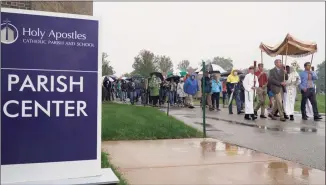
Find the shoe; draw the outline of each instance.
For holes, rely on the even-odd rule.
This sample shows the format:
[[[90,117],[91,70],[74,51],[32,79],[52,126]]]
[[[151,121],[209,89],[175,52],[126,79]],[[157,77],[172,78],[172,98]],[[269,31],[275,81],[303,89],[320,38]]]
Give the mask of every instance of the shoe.
[[[294,121],[294,116],[292,115],[290,115],[290,120],[293,121]]]
[[[215,110],[220,111],[222,110],[218,108],[218,109]]]
[[[209,111],[213,111],[214,109],[213,108],[209,108]]]
[[[318,115],[314,117],[317,117],[315,118],[322,119],[322,116],[320,115]]]
[[[237,112],[238,116],[239,115],[243,112],[239,111],[241,112]]]
[[[277,114],[274,114],[274,117],[281,117]]]
[[[233,112],[229,112],[229,114],[233,114]]]
[[[308,120],[308,117],[307,116],[303,116],[302,119],[303,120]]]
[[[251,118],[252,120],[256,120],[258,118],[253,114],[252,113]]]
[[[317,120],[321,120],[322,118],[318,116],[314,116],[314,120],[317,121]]]
[[[258,116],[258,115],[257,111],[254,111],[254,115],[257,116]]]
[[[248,114],[245,114],[244,119],[247,120],[251,120],[251,119]]]
[[[260,118],[264,118],[262,119],[268,118],[264,115],[260,115]]]
[[[276,117],[274,115],[270,114],[267,116],[269,117],[273,120],[276,120]]]
[[[286,120],[283,116],[282,118],[281,116],[280,121],[285,122]]]
[[[289,119],[289,116],[285,114],[284,113],[284,118],[287,119]]]
[[[195,107],[193,106],[189,106],[190,109],[193,109]]]

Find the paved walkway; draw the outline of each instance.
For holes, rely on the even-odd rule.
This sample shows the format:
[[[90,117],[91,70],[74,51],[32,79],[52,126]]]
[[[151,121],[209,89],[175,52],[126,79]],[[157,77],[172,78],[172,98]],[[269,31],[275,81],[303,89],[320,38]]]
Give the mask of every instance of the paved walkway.
[[[176,140],[163,140],[131,141],[110,141],[102,142],[103,151],[110,153],[111,161],[120,170],[130,185],[179,184],[179,185],[190,184],[196,185],[200,184],[211,185],[222,184],[266,184],[270,185],[281,184],[325,184],[325,172],[313,169],[261,153],[226,143],[213,139],[180,139]]]
[[[235,114],[231,115],[227,114],[227,109],[223,109],[219,112],[213,112],[207,111],[206,118],[206,126],[208,136],[214,138],[265,153],[288,160],[297,162],[318,169],[325,170],[325,124],[324,120],[315,123],[313,120],[303,121],[297,116],[294,121],[281,122],[268,119],[261,119],[259,118],[255,121],[245,121],[243,115],[239,115]],[[191,109],[183,108],[171,108],[169,114],[173,116],[189,125],[202,131],[202,112],[200,108]],[[164,112],[166,109],[162,109]]]

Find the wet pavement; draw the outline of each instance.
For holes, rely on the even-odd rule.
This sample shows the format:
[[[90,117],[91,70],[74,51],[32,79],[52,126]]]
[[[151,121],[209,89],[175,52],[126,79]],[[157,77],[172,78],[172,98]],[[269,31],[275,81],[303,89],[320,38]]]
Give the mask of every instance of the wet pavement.
[[[268,119],[258,119],[254,121],[250,121],[244,120],[244,115],[236,115],[238,114],[229,115],[226,108],[219,112],[213,111],[215,112],[206,111],[206,121],[207,135],[210,137],[265,153],[302,164],[310,167],[325,170],[325,121],[324,119],[318,122],[311,120],[303,121],[297,116],[294,121],[281,122]],[[201,130],[203,126],[202,112],[200,108],[191,109],[183,108],[171,108],[169,114],[191,126]],[[166,109],[162,109],[164,112]]]
[[[102,142],[102,150],[109,153],[112,162],[124,176],[130,185],[141,184],[143,185],[148,184],[197,184],[269,184],[273,185],[278,184],[325,184],[325,172],[311,168],[258,152],[226,143],[221,142],[215,139],[178,139],[174,140],[157,140],[135,141],[108,141]]]

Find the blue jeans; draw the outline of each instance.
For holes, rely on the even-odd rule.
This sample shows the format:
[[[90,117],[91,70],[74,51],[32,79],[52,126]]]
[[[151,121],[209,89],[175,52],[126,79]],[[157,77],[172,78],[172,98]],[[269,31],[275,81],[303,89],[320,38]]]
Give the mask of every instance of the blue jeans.
[[[133,104],[134,104],[135,99],[137,96],[137,95],[136,91],[131,91],[130,93],[129,91],[130,97],[130,103]]]
[[[127,97],[127,92],[126,91],[122,91],[120,95],[121,97],[120,96],[121,101],[125,101]]]
[[[170,104],[172,104],[172,106],[175,102],[175,92],[174,91],[170,91],[168,92]]]
[[[240,111],[241,113],[241,101],[240,94],[235,92],[234,92],[231,102],[228,108],[229,108],[229,113],[233,113],[232,109],[232,105],[234,99],[235,100],[238,114]],[[232,95],[230,94],[227,96],[229,97]]]

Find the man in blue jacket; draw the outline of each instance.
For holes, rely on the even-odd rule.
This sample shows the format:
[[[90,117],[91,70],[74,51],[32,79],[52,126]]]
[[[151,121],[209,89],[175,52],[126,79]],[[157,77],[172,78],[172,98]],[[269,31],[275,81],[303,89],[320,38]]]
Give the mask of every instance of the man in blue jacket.
[[[189,78],[187,78],[186,82],[184,84],[184,91],[187,95],[186,100],[186,104],[187,104],[189,108],[194,108],[193,103],[193,95],[194,97],[199,90],[198,83],[196,79],[196,74],[192,74]]]
[[[315,121],[322,119],[318,112],[316,98],[314,81],[318,79],[318,78],[315,72],[310,70],[311,66],[310,62],[306,62],[304,65],[305,70],[300,73],[300,77],[301,81],[300,87],[302,96],[301,107],[302,118],[303,120],[307,120],[306,109],[306,104],[308,98],[313,108],[314,118]]]

